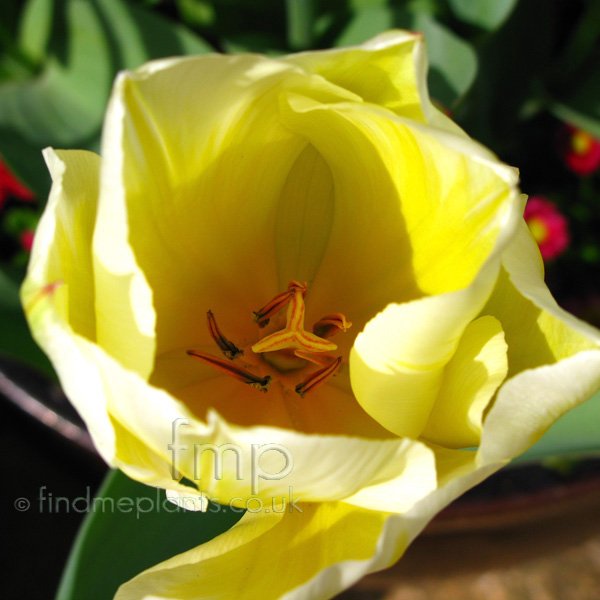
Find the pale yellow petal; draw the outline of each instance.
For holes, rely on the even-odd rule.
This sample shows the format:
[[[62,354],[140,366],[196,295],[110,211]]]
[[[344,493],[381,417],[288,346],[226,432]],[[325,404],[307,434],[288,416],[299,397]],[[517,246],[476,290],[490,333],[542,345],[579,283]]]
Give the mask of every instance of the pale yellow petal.
[[[463,137],[405,120],[388,111],[371,105],[351,103],[323,104],[305,96],[288,95],[282,103],[282,117],[285,124],[299,134],[307,137],[328,164],[332,174],[336,194],[334,219],[328,248],[315,282],[319,289],[318,296],[357,296],[356,291],[364,286],[372,292],[368,297],[379,298],[384,292],[388,302],[459,289],[469,284],[494,248],[499,237],[511,233],[515,214],[520,206],[516,174],[475,143]],[[355,274],[351,279],[340,265],[352,263]],[[392,263],[394,268],[383,269]]]
[[[428,65],[426,49],[422,33],[397,30],[392,30],[383,33],[360,45],[316,51],[310,51],[287,56],[282,59],[286,62],[301,66],[304,70],[321,75],[328,81],[355,93],[364,101],[384,107],[399,115],[418,122],[425,122],[439,129],[450,131],[466,138],[466,134],[431,102],[427,84]]]
[[[300,502],[315,502],[342,499],[356,494],[360,489],[405,476],[407,487],[415,475],[410,466],[410,458],[416,452],[423,457],[422,465],[427,464],[427,454],[431,452],[419,442],[405,439],[372,440],[347,436],[307,435],[295,431],[268,427],[240,427],[227,423],[215,413],[210,413],[208,428],[190,421],[177,427],[177,443],[183,448],[178,456],[177,465],[183,474],[209,496],[225,503],[236,497],[241,499],[256,496],[265,500],[286,495],[291,488]],[[435,487],[435,470],[433,466],[429,472],[423,472],[419,481],[419,490],[413,493],[413,502]],[[165,448],[170,439],[164,439]]]
[[[437,488],[436,456],[430,448],[419,442],[413,442],[409,447],[404,457],[405,468],[401,475],[388,481],[372,486],[365,487],[355,494],[343,500],[347,503],[364,508],[398,513],[402,513],[408,510],[420,500]]]
[[[418,437],[424,430],[443,382],[444,370],[454,353],[465,329],[481,310],[494,284],[499,259],[492,257],[472,285],[461,291],[428,297],[402,304],[392,304],[370,321],[357,338],[350,356],[350,373],[353,391],[359,403],[375,420],[394,433],[401,436]]]
[[[90,152],[80,151],[56,151],[48,147],[43,153],[53,181],[45,213],[36,232],[26,282],[22,292],[26,311],[38,293],[42,295],[44,288],[56,284],[67,288],[63,295],[67,312],[64,318],[74,332],[92,340],[96,338],[96,323],[94,305],[94,286],[91,247],[91,239],[96,218],[100,157]]]
[[[583,351],[553,364],[526,370],[510,379],[502,386],[494,403],[485,420],[480,449],[480,463],[484,464],[513,458],[521,454],[541,438],[548,428],[564,414],[589,398],[600,388],[600,349]]]
[[[129,220],[125,205],[126,187],[130,182],[120,164],[126,150],[119,142],[119,123],[126,119],[124,108],[115,101],[114,95],[108,107],[103,133],[102,152],[103,160],[98,213],[93,242],[94,272],[96,288],[97,338],[100,345],[126,367],[135,371],[143,377],[148,377],[152,369],[155,350],[155,315],[153,305],[152,291],[144,274],[140,268],[128,240],[132,224]]]
[[[503,269],[493,293],[484,311],[500,320],[505,333],[508,346],[509,379],[505,382],[485,420],[479,459],[484,464],[489,461],[512,458],[520,454],[539,439],[550,426],[565,413],[590,397],[600,386],[600,331],[570,315],[556,304],[543,280],[543,265],[538,248],[524,221],[517,235],[503,256]]]
[[[326,79],[360,96],[364,101],[383,106],[400,115],[423,122],[426,120],[422,103],[420,79],[425,77],[426,67],[421,56],[422,34],[403,31],[392,31],[381,35],[362,45],[293,54],[281,59],[286,62],[301,66],[304,70],[321,75]]]
[[[115,272],[125,244],[142,269],[152,292],[152,303],[156,311],[156,350],[158,357],[175,349],[207,344],[210,340],[205,323],[205,311],[212,309],[220,323],[238,334],[235,343],[244,346],[255,342],[257,333],[251,314],[280,291],[275,246],[277,208],[289,174],[308,142],[279,123],[278,98],[282,90],[300,88],[323,101],[348,100],[357,97],[293,66],[258,56],[213,56],[157,61],[118,78],[107,116],[102,147],[107,162],[103,174],[103,201],[106,205],[106,227],[98,228],[95,242],[99,259],[111,273]],[[124,289],[102,302],[121,305],[129,300]],[[115,234],[107,225],[116,220],[124,225]]]
[[[104,382],[94,363],[93,353],[85,351],[96,346],[84,337],[75,333],[66,320],[67,308],[69,299],[67,286],[59,286],[52,290],[45,290],[32,286],[32,280],[27,279],[22,290],[22,297],[31,331],[35,339],[48,355],[59,378],[64,391],[85,422],[96,447],[106,462],[114,465],[116,440],[115,432],[107,411],[107,403],[103,388]],[[36,239],[43,240],[46,234],[45,229],[48,223],[50,212],[46,212],[36,231],[42,234]]]
[[[90,345],[95,338],[96,323],[94,311],[94,287],[91,250],[91,239],[96,213],[100,159],[96,154],[79,151],[54,151],[49,149],[43,152],[54,181],[46,209],[38,225],[27,275],[21,290],[21,297],[33,336],[50,358],[68,397],[75,403],[84,420],[101,455],[110,463],[114,458],[115,434],[106,411],[106,402],[102,393],[102,383],[93,364],[80,351],[80,345]]]
[[[145,571],[120,588],[115,600],[254,600],[258,593],[263,600],[325,600],[347,588],[366,574],[383,569],[399,559],[410,543],[436,513],[458,496],[502,466],[503,462],[477,467],[474,452],[435,448],[439,487],[416,503],[404,515],[358,508],[343,502],[287,505],[285,513],[248,512],[235,527],[213,540]],[[258,511],[260,507],[258,503],[250,503],[250,509]],[[262,508],[273,508],[264,504]]]
[[[204,493],[199,494],[191,488],[185,491],[178,491],[166,490],[166,496],[169,501],[182,509],[197,512],[207,512],[209,505],[208,497]]]
[[[600,346],[600,332],[590,325],[579,320],[562,309],[556,304],[543,280],[543,265],[538,247],[523,221],[517,235],[503,256],[503,269],[484,313],[492,315],[499,319],[505,332],[508,347],[509,375],[513,375],[525,369],[552,363],[583,350]]]
[[[479,446],[484,411],[497,389],[505,378],[508,370],[507,347],[500,322],[490,315],[476,319],[467,326],[452,358],[446,366],[440,391],[422,436],[426,439],[449,448],[464,448]]]
[[[254,600],[259,597],[263,600],[280,599],[292,600],[307,599],[316,600],[329,598],[356,581],[366,573],[391,564],[401,556],[408,544],[406,534],[385,537],[386,525],[390,514],[364,510],[339,503],[321,504],[303,504],[288,508],[284,514],[246,514],[239,523],[227,532],[200,547],[175,557],[144,572],[120,588],[114,600],[209,600]]]

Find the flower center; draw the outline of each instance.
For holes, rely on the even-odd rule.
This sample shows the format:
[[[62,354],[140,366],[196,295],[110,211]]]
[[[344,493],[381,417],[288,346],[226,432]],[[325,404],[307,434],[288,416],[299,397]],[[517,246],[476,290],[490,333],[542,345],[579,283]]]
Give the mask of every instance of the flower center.
[[[281,375],[280,380],[283,385],[290,386],[289,378],[284,375],[290,372],[301,371],[313,363],[319,367],[291,387],[302,397],[323,384],[336,374],[341,369],[342,357],[328,354],[337,349],[337,345],[327,339],[341,331],[346,331],[352,324],[340,313],[327,315],[314,324],[311,333],[304,329],[305,313],[304,297],[307,291],[306,283],[291,281],[286,291],[279,294],[259,310],[253,313],[253,319],[261,330],[265,328],[280,311],[287,307],[285,327],[263,337],[250,348],[253,354],[243,359],[244,350],[240,349],[223,335],[211,310],[207,314],[208,328],[211,336],[228,361],[197,350],[187,350],[188,355],[221,372],[237,379],[266,393],[274,377],[266,371]],[[243,366],[232,362],[237,359],[243,362]]]

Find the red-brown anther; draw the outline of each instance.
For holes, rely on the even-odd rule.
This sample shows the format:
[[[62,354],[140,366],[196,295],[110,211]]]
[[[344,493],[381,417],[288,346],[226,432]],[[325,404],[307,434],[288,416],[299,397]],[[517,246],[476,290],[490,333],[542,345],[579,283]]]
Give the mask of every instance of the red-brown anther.
[[[288,305],[291,300],[294,296],[296,291],[301,291],[303,296],[306,294],[307,288],[306,282],[302,283],[302,284],[292,279],[288,285],[288,290],[277,295],[268,303],[264,307],[253,313],[253,319],[259,326],[261,328],[265,327],[269,322],[271,317],[278,313],[281,309]]]
[[[207,313],[207,322],[210,335],[222,351],[225,356],[231,360],[235,359],[238,356],[243,355],[243,350],[240,349],[233,343],[226,338],[219,329],[213,312],[210,309]]]
[[[198,360],[203,363],[221,372],[253,387],[263,392],[267,392],[271,380],[271,376],[259,377],[232,363],[197,350],[187,350],[187,355]]]
[[[337,357],[330,365],[316,371],[309,376],[301,383],[295,387],[295,391],[303,398],[306,393],[317,388],[325,383],[338,372],[341,366],[342,357]]]
[[[341,331],[345,332],[352,326],[351,322],[346,321],[345,316],[340,313],[334,313],[336,314],[326,315],[313,325],[313,333],[322,338],[329,338]]]

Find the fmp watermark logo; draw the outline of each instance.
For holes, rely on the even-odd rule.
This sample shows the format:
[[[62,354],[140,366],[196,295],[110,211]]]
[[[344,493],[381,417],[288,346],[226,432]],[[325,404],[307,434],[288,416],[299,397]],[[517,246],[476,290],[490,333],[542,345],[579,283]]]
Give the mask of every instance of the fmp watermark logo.
[[[186,477],[193,475],[194,482],[209,479],[220,481],[235,474],[236,481],[249,480],[251,495],[259,494],[260,481],[271,481],[282,480],[292,472],[294,465],[294,459],[290,450],[279,443],[251,443],[244,446],[231,443],[216,444],[210,443],[196,443],[192,445],[180,442],[181,429],[190,425],[189,418],[178,418],[172,422],[172,440],[168,447],[172,455],[172,478],[178,482],[183,478],[179,468],[184,462],[187,466]],[[190,472],[190,459],[192,467]]]

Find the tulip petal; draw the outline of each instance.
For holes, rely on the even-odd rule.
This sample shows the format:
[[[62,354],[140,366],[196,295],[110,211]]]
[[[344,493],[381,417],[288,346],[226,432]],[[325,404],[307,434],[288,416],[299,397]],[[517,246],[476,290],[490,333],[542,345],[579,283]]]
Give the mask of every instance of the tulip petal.
[[[530,368],[552,363],[586,349],[592,349],[600,346],[600,332],[562,309],[555,302],[543,280],[543,263],[537,246],[524,222],[521,222],[517,235],[503,256],[503,268],[491,297],[483,312],[494,316],[500,321],[505,332],[508,346],[509,376]]]
[[[281,111],[284,124],[309,140],[330,167],[335,187],[334,214],[329,244],[314,282],[311,302],[322,311],[328,299],[339,296],[344,304],[334,309],[342,312],[360,329],[368,318],[393,301],[405,301],[426,294],[435,294],[461,289],[471,282],[495,246],[499,236],[511,237],[519,202],[515,172],[501,163],[475,143],[463,137],[404,120],[390,112],[367,104],[347,103],[325,104],[304,96],[289,94],[282,97]],[[352,277],[339,265],[352,264]],[[355,293],[368,288],[369,294]]]
[[[485,420],[480,450],[480,462],[484,464],[500,460],[508,460],[521,454],[541,438],[544,433],[563,415],[591,397],[600,387],[600,350],[587,350],[561,360],[555,364],[540,367],[522,372],[505,383],[500,390],[496,400]]]
[[[391,304],[382,312],[369,322],[357,338],[350,356],[350,372],[353,391],[360,405],[379,423],[397,435],[415,438],[423,432],[443,382],[444,370],[456,350],[464,330],[480,311],[492,289],[498,267],[497,260],[493,256],[470,287],[456,292],[427,297],[402,304]]]
[[[178,491],[166,490],[166,497],[170,502],[183,509],[195,512],[206,512],[209,506],[209,502],[206,496],[203,494],[194,493],[193,489],[185,491]]]
[[[205,544],[153,567],[121,586],[114,600],[200,600],[255,599],[258,589],[263,600],[327,600],[367,574],[386,568],[398,560],[410,543],[436,513],[458,496],[502,466],[503,462],[477,467],[474,452],[435,448],[439,487],[419,501],[404,514],[362,509],[343,502],[288,505],[284,513],[248,512],[232,529]],[[249,503],[249,509],[258,510],[259,503]]]
[[[406,468],[401,476],[373,486],[365,487],[355,494],[345,499],[344,502],[357,506],[374,510],[402,513],[407,511],[437,487],[436,456],[426,445],[415,443],[409,447],[405,457]]]
[[[515,230],[520,207],[515,174],[474,143],[449,133],[434,133],[426,127],[407,123],[388,112],[365,105],[342,103],[327,106],[305,97],[289,94],[281,104],[285,124],[307,137],[328,163],[335,183],[336,193],[344,197],[343,209],[336,208],[328,249],[315,280],[316,298],[340,296],[343,300],[342,310],[360,329],[365,326],[364,315],[372,315],[390,302],[415,298],[425,292],[442,294],[389,307],[368,324],[356,340],[350,359],[352,388],[360,404],[377,422],[398,435],[419,436],[424,428],[440,388],[443,369],[453,353],[465,327],[481,309],[493,287],[500,254]],[[339,264],[353,263],[353,276],[350,280]],[[372,197],[377,197],[378,214],[372,214]],[[368,306],[357,305],[355,297],[370,301]],[[356,289],[368,289],[370,294],[355,294]],[[368,252],[368,248],[377,248],[377,255]]]
[[[504,267],[484,312],[493,315],[501,321],[508,345],[509,379],[502,387],[485,420],[480,451],[482,462],[515,457],[537,441],[556,419],[591,396],[600,386],[599,362],[600,358],[600,332],[569,314],[557,305],[543,281],[543,266],[537,246],[523,221],[518,233],[502,258]]]
[[[144,572],[120,587],[114,600],[193,600],[208,599],[219,600],[282,599],[293,600],[302,598],[316,600],[329,598],[356,581],[366,573],[391,563],[399,558],[409,544],[406,534],[383,540],[389,514],[363,510],[338,503],[293,506],[284,514],[247,513],[232,529],[204,545],[168,560]]]
[[[154,311],[152,293],[145,275],[139,266],[128,240],[132,224],[129,219],[124,205],[125,187],[125,175],[118,164],[123,155],[123,149],[118,143],[118,134],[114,125],[108,123],[103,130],[101,184],[97,220],[94,232],[93,249],[96,289],[97,337],[99,344],[122,364],[138,373],[143,377],[148,377],[152,369],[156,343],[154,333],[156,316]],[[124,116],[113,108],[111,112],[113,120]]]
[[[211,343],[202,315],[211,308],[219,321],[238,334],[233,343],[243,346],[256,342],[256,327],[250,316],[279,290],[276,257],[273,251],[277,207],[287,176],[308,142],[280,124],[277,107],[280,91],[299,87],[324,101],[353,100],[356,96],[313,75],[304,75],[298,67],[257,56],[211,56],[156,61],[131,73],[125,73],[118,78],[108,110],[102,149],[106,164],[103,168],[102,203],[106,205],[106,226],[97,228],[96,249],[101,261],[113,273],[122,247],[127,245],[144,272],[153,294],[152,301],[158,318],[155,329],[158,356],[175,349]],[[108,228],[109,220],[127,224],[126,230],[115,233]],[[123,292],[111,301],[121,303]]]
[[[420,122],[426,122],[441,128],[465,135],[453,122],[434,107],[430,100],[427,85],[427,58],[422,34],[397,30],[383,33],[361,45],[300,53],[287,56],[281,60],[300,66],[308,72],[319,74],[327,80],[360,96],[364,101],[382,106],[401,116]]]
[[[425,76],[426,66],[421,59],[422,34],[403,31],[392,31],[381,35],[361,45],[314,52],[307,52],[290,55],[282,60],[300,66],[308,72],[319,74],[329,81],[358,95],[365,101],[383,106],[403,116],[422,122],[426,120],[423,112],[420,79]]]
[[[176,423],[176,444],[181,448],[175,463],[179,471],[216,502],[227,503],[233,498],[243,499],[255,496],[270,502],[271,498],[285,496],[292,488],[296,499],[303,502],[312,502],[342,499],[356,494],[361,488],[379,484],[387,480],[403,478],[406,486],[414,485],[415,489],[411,496],[414,501],[435,488],[435,464],[431,450],[420,442],[406,439],[372,440],[346,436],[308,435],[289,430],[267,427],[240,427],[229,424],[213,411],[209,414],[208,427],[199,425],[191,420]],[[422,457],[421,464],[423,469],[418,473],[411,469],[410,458],[416,454]],[[175,436],[170,426],[168,434],[163,436],[162,442],[165,452]],[[148,446],[160,452],[160,439],[156,437]]]
[[[94,306],[94,286],[91,247],[91,241],[96,215],[100,157],[90,152],[80,151],[56,151],[47,147],[44,154],[53,182],[48,204],[48,216],[44,216],[36,232],[24,294],[27,303],[31,303],[36,294],[44,294],[43,290],[55,284],[66,287],[67,312],[65,319],[74,332],[91,340],[96,339],[96,324]]]
[[[21,291],[21,297],[33,336],[51,359],[68,396],[73,399],[84,399],[78,407],[101,454],[110,462],[114,456],[115,434],[106,410],[106,402],[102,393],[102,384],[92,363],[88,363],[79,350],[79,345],[91,345],[96,336],[96,324],[94,316],[94,286],[91,249],[91,242],[96,212],[100,158],[93,153],[81,151],[56,151],[46,148],[44,155],[52,176],[53,183],[47,206],[37,228],[26,278]]]
[[[484,410],[506,376],[508,368],[507,357],[507,347],[500,322],[491,316],[485,316],[472,321],[466,328],[455,352],[445,369],[439,394],[422,435],[426,439],[449,448],[462,448],[479,446]]]

